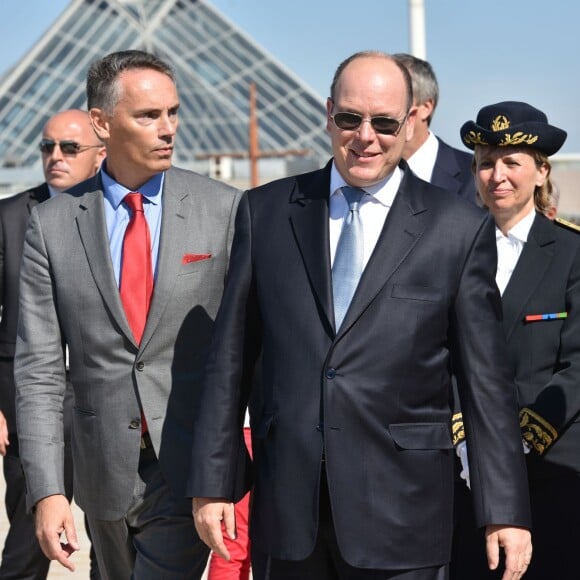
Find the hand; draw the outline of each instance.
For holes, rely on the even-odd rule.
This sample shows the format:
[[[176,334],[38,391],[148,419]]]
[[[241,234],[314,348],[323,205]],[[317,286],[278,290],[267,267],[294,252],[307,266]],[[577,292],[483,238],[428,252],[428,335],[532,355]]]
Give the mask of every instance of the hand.
[[[460,460],[462,465],[462,470],[460,474],[460,477],[465,480],[467,486],[470,490],[470,479],[469,466],[467,452],[466,441],[461,441],[456,447],[456,453]]]
[[[71,571],[75,571],[75,565],[69,558],[75,551],[79,550],[73,515],[67,498],[63,495],[54,495],[43,498],[36,505],[36,534],[42,550],[48,559],[57,561],[63,566]],[[61,535],[64,531],[67,542],[61,542]]]
[[[8,428],[7,422],[4,415],[0,410],[0,455],[5,456],[7,451],[6,447],[9,445]]]
[[[233,503],[221,498],[193,498],[192,503],[192,510],[195,526],[200,537],[209,548],[228,562],[230,559],[230,555],[223,541],[222,520],[225,527],[225,531],[232,540],[236,539],[236,531],[234,505]]]
[[[491,525],[486,527],[486,546],[489,569],[494,570],[498,567],[499,561],[499,550],[503,547],[505,554],[505,570],[501,580],[519,580],[525,573],[530,563],[532,555],[532,547],[530,531],[524,528],[512,526]]]

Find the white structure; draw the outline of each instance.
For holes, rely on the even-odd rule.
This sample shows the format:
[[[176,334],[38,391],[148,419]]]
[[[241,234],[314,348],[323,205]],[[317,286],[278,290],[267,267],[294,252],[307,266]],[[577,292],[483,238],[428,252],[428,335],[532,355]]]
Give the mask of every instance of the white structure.
[[[409,16],[409,27],[410,49],[410,54],[423,60],[427,60],[426,53],[426,38],[425,15],[424,0],[408,0]]]

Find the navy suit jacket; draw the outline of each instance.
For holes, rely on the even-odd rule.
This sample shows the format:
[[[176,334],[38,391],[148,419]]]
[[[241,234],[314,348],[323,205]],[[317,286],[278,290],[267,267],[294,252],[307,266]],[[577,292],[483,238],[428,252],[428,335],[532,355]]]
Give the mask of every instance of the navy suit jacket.
[[[325,468],[340,553],[351,566],[389,570],[437,566],[450,561],[454,452],[451,439],[450,356],[454,357],[475,443],[470,447],[475,508],[479,525],[490,523],[530,526],[527,484],[519,430],[515,389],[505,353],[500,298],[495,283],[496,253],[493,221],[479,208],[416,178],[403,162],[404,178],[340,330],[334,328],[328,221],[330,165],[321,170],[280,180],[247,192],[240,204],[226,289],[216,323],[195,430],[192,467],[187,491],[190,496],[236,498],[241,479],[242,421],[256,361],[260,352],[263,398],[261,416],[252,418],[255,481],[251,525],[253,547],[278,559],[306,559],[314,547],[318,523],[318,497],[321,470]]]
[[[432,184],[447,190],[469,201],[475,203],[477,198],[476,193],[475,181],[472,169],[472,154],[455,149],[447,144],[439,138],[437,138],[439,142],[438,152],[431,179]]]

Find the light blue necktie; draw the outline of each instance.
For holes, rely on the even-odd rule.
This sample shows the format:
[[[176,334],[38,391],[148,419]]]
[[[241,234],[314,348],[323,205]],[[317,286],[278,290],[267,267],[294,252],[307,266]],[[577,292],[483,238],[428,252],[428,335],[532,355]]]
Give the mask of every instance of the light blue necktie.
[[[358,284],[363,270],[364,247],[362,222],[359,211],[360,202],[365,193],[363,189],[346,186],[342,188],[342,192],[349,206],[349,211],[344,220],[336,251],[332,272],[335,320],[336,331],[340,328]]]

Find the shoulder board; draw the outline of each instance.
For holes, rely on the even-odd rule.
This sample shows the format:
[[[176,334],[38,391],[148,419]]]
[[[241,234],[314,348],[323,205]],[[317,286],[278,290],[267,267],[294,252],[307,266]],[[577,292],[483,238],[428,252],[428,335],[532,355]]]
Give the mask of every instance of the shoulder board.
[[[573,231],[577,233],[580,233],[580,225],[578,225],[574,223],[564,219],[560,218],[554,218],[554,223],[567,229]]]

